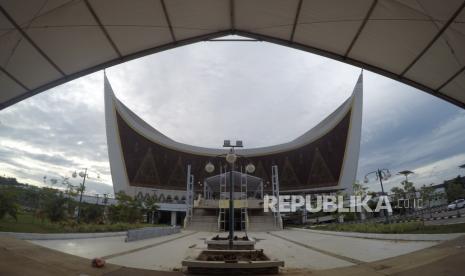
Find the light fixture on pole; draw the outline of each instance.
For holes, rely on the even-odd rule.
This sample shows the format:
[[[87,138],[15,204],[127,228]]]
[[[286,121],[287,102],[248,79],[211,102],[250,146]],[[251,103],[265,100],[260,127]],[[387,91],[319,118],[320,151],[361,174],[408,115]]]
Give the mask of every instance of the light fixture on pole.
[[[235,153],[235,148],[243,147],[243,143],[241,140],[237,140],[234,145],[231,142],[231,140],[224,140],[223,147],[231,148],[228,153],[217,156],[215,157],[220,157],[220,156],[224,157],[226,161],[230,166],[229,179],[230,186],[229,199],[229,234],[228,238],[229,242],[229,248],[233,250],[234,230],[234,201],[233,197],[234,193],[234,186],[233,175],[235,168],[235,164],[237,160],[240,156]],[[207,173],[211,173],[215,171],[215,167],[212,162],[208,162],[205,166],[205,170]],[[255,172],[255,167],[251,162],[245,168],[246,172],[251,173]]]
[[[251,163],[249,163],[245,168],[246,172],[251,174],[255,172],[255,166]]]
[[[214,172],[215,168],[215,166],[210,162],[208,162],[205,166],[205,170],[207,173],[211,173]]]
[[[234,152],[233,148],[232,147],[230,151],[226,156],[226,160],[229,164],[233,164],[235,163],[237,159],[237,155]]]
[[[414,172],[409,170],[405,170],[397,173],[399,175],[404,175],[405,177],[405,182],[408,183],[408,175],[413,174],[414,174]]]
[[[230,184],[229,207],[229,247],[232,251],[233,247],[234,231],[234,202],[233,198],[234,190],[233,176],[233,172],[235,168],[235,161],[237,160],[237,156],[235,153],[235,147],[243,147],[243,145],[242,141],[236,141],[236,145],[231,145],[230,140],[225,140],[224,143],[223,147],[228,147],[230,148],[230,152],[226,155],[226,160],[230,165],[230,175],[229,179]]]
[[[87,168],[85,168],[84,171],[81,171],[78,173],[75,171],[72,175],[73,178],[76,178],[78,174],[82,179],[83,177],[83,182],[80,184],[78,190],[79,188],[80,195],[78,207],[77,222],[78,223],[80,223],[81,205],[82,201],[83,193],[85,189],[85,182],[88,175],[87,172]]]

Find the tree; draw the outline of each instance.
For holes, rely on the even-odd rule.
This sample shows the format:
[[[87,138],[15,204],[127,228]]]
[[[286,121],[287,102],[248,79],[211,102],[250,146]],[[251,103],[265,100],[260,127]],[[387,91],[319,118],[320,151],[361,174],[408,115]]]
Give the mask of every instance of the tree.
[[[423,185],[420,189],[420,197],[422,200],[422,201],[427,203],[428,208],[430,208],[431,202],[431,200],[434,194],[435,189],[434,188],[432,185],[433,184],[427,185],[429,186]]]
[[[352,213],[340,213],[338,208],[336,211],[331,213],[331,214],[338,222],[342,222],[344,221],[347,214],[351,214],[353,215],[349,215],[350,220],[354,220],[355,218]],[[343,199],[346,198],[347,198],[347,194],[340,191],[336,192],[336,197],[338,200],[341,195]],[[350,207],[348,203],[347,205],[348,202],[345,202],[341,203],[337,202],[338,206],[342,203],[343,207]]]
[[[367,190],[368,188],[361,183],[357,182],[354,182],[353,185],[353,194],[356,196],[362,196],[362,197],[366,195],[367,194]]]
[[[63,196],[63,192],[61,192],[56,189],[52,188],[44,187],[39,192],[39,207],[36,211],[35,215],[39,217],[43,220],[46,216],[51,222],[58,222],[63,220],[67,217],[66,208],[66,204],[69,200]]]
[[[367,194],[367,190],[368,188],[361,183],[357,182],[354,182],[353,185],[353,195],[362,197],[362,200]],[[365,210],[364,208],[360,206],[361,207],[360,214],[360,218],[362,221],[365,217]],[[354,217],[353,221],[357,217],[354,213]],[[350,217],[350,216],[347,217],[347,220],[351,220]]]
[[[78,186],[72,185],[73,184],[69,181],[69,177],[63,177],[62,175],[62,178],[61,185],[65,187],[65,194],[66,194],[68,198],[74,197],[79,194],[78,193],[80,190]],[[85,190],[85,187],[84,188]]]
[[[47,216],[51,222],[58,222],[63,220],[66,218],[65,205],[67,201],[67,199],[63,197],[64,196],[60,193],[61,194],[50,197],[45,203],[44,206],[44,210]]]
[[[405,214],[407,212],[407,208],[409,208],[414,205],[414,201],[416,197],[416,189],[413,183],[405,180],[401,182],[402,186],[403,187],[394,187],[390,190],[393,194],[393,199],[398,202],[395,205],[401,214]]]
[[[435,190],[431,183],[429,186],[423,185],[420,189],[420,197],[422,200],[422,201],[427,203],[428,208],[430,215],[431,218],[432,216],[431,209],[431,200],[434,195]]]
[[[408,206],[409,208],[413,207],[414,202],[411,202],[415,200],[416,196],[416,189],[413,183],[414,182],[404,181],[402,182],[404,193],[405,191],[406,198],[408,202]]]
[[[98,205],[92,204],[83,204],[81,214],[81,220],[82,220],[86,223],[101,223],[103,220],[103,207]]]
[[[405,200],[406,196],[404,189],[399,187],[394,187],[391,189],[391,193],[394,195],[392,197],[395,202],[396,202],[394,205],[397,210],[399,210],[400,215],[401,214],[405,214],[405,207],[403,203],[403,200]],[[402,205],[401,203],[402,201]]]
[[[144,210],[149,216],[149,222],[153,224],[154,222],[155,224],[155,215],[158,210],[159,206],[158,207],[156,197],[152,197],[148,196],[149,197],[146,197],[143,203],[144,209]]]
[[[367,204],[370,209],[375,210],[377,205],[377,201],[376,199],[378,195],[376,192],[372,191],[367,191],[367,196],[368,194],[371,198],[368,202]],[[374,217],[376,213],[375,214],[374,212],[370,214]]]
[[[142,216],[141,212],[143,208],[141,201],[137,200],[121,191],[115,195],[115,196],[118,203],[109,207],[109,218],[112,223],[121,222],[135,223],[135,222],[139,221]]]
[[[3,192],[1,193],[0,194],[0,219],[3,219],[7,214],[13,218],[17,221],[18,204],[17,206],[16,201],[14,194],[10,192]]]
[[[457,181],[454,180],[453,182],[449,183],[446,187],[446,192],[448,201],[451,202],[457,199],[464,198],[465,196],[465,191],[461,183]]]

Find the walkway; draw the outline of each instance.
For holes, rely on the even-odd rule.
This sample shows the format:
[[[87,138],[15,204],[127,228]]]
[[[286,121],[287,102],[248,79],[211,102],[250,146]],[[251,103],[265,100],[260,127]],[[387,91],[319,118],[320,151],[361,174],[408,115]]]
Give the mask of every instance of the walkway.
[[[332,233],[319,233],[314,231],[296,230],[291,229],[282,231],[249,233],[250,237],[257,240],[256,248],[263,248],[270,258],[284,260],[286,264],[286,269],[305,269],[318,270],[351,266],[385,259],[409,253],[439,244],[437,240],[445,240],[457,237],[457,235],[442,235],[438,238],[429,236],[416,235],[421,241],[382,240],[353,237],[336,236]],[[36,240],[31,242],[39,245],[86,258],[103,257],[110,263],[123,266],[138,268],[168,271],[176,271],[181,270],[181,261],[186,258],[192,258],[201,250],[206,247],[204,240],[216,234],[207,232],[184,231],[178,234],[139,241],[126,243],[123,237],[112,237],[72,240]]]

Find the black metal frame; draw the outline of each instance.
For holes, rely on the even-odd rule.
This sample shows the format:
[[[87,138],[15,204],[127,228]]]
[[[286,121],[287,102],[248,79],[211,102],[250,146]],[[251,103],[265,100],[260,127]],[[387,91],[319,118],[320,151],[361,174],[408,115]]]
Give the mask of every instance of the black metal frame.
[[[47,56],[21,28],[6,11],[0,4],[0,11],[23,36],[63,77],[59,79],[33,89],[30,89],[23,83],[4,68],[0,67],[2,72],[20,86],[28,91],[20,95],[0,104],[0,110],[1,110],[20,101],[56,86],[83,76],[121,63],[152,54],[202,41],[207,41],[228,35],[238,35],[255,40],[268,42],[304,51],[326,57],[362,68],[409,85],[453,104],[461,108],[465,109],[465,103],[451,97],[439,91],[465,71],[465,66],[461,68],[447,80],[436,88],[428,87],[413,80],[404,77],[404,75],[421,57],[447,29],[465,6],[465,0],[461,5],[447,22],[423,50],[401,74],[396,74],[385,69],[350,58],[347,56],[363,30],[372,12],[376,5],[377,0],[374,1],[356,35],[352,41],[345,55],[339,54],[307,45],[296,43],[292,40],[298,24],[298,19],[302,2],[298,5],[291,35],[291,40],[287,40],[242,30],[235,29],[235,6],[234,0],[230,0],[230,18],[231,24],[230,29],[221,31],[214,32],[178,41],[176,40],[174,31],[169,18],[164,0],[161,0],[162,5],[169,27],[173,42],[151,48],[145,49],[138,52],[119,57],[92,67],[87,68],[78,72],[67,75]],[[107,38],[112,41],[110,36],[103,27],[102,31],[108,35]],[[94,13],[95,19],[99,22],[98,15]]]
[[[23,37],[27,40],[38,53],[58,72],[63,76],[66,77],[66,75],[62,69],[40,48],[30,37],[18,24],[4,8],[0,5],[0,11],[5,17]],[[7,69],[2,69],[5,70]]]
[[[235,169],[235,163],[236,161],[232,163],[226,161],[224,162],[229,163],[229,169],[230,167],[229,176],[230,189],[229,194],[229,235],[228,233],[229,247],[231,249],[233,249],[234,231],[234,201],[233,196],[234,192],[233,173]],[[242,147],[242,145],[240,146],[236,144],[237,145],[226,145],[226,144],[222,147],[226,147],[230,148],[230,149],[229,153],[233,153],[236,154],[237,158],[243,158],[247,160],[250,160],[246,157],[235,153],[234,150],[237,147]],[[213,157],[212,156],[212,160],[214,158],[224,157],[228,154],[224,154],[217,155]],[[220,165],[221,167],[221,162]]]
[[[160,0],[162,7],[165,18],[167,22],[170,33],[171,36],[174,43],[176,43],[177,40],[175,35],[174,30],[172,25],[171,20],[169,16],[165,1],[164,0]]]
[[[420,53],[416,57],[402,72],[399,76],[404,76],[418,61],[431,47],[442,35],[449,27],[465,7],[465,0],[454,13],[451,17],[443,26],[439,31],[433,38]],[[442,88],[445,85],[441,85]]]
[[[88,0],[84,0],[84,2],[86,5],[86,6],[94,19],[97,23],[99,27],[111,46],[114,50],[117,55],[121,58],[123,56],[113,40],[109,34],[105,27],[102,23],[100,19],[97,15],[95,11],[91,5]]]
[[[359,37],[366,25],[370,17],[378,2],[378,0],[373,0],[373,1],[364,19],[357,32],[346,51],[344,55],[346,57],[349,55],[353,47],[357,41]]]

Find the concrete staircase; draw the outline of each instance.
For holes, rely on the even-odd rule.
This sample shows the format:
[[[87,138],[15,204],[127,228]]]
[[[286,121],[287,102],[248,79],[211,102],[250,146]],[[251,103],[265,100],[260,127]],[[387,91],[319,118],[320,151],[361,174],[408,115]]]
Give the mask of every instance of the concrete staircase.
[[[274,231],[281,230],[279,227],[275,226],[274,219],[274,217],[272,213],[265,213],[262,215],[250,215],[248,216],[249,222],[249,226],[248,231],[251,232],[259,232]]]
[[[202,231],[213,232],[217,232],[218,230],[218,226],[217,217],[215,216],[193,216],[193,217],[190,224],[187,228],[189,230]]]
[[[193,216],[190,223],[187,227],[188,230],[200,231],[217,232],[218,232],[218,217],[215,213],[215,212],[208,211],[201,209],[196,209],[194,208],[193,212]]]

